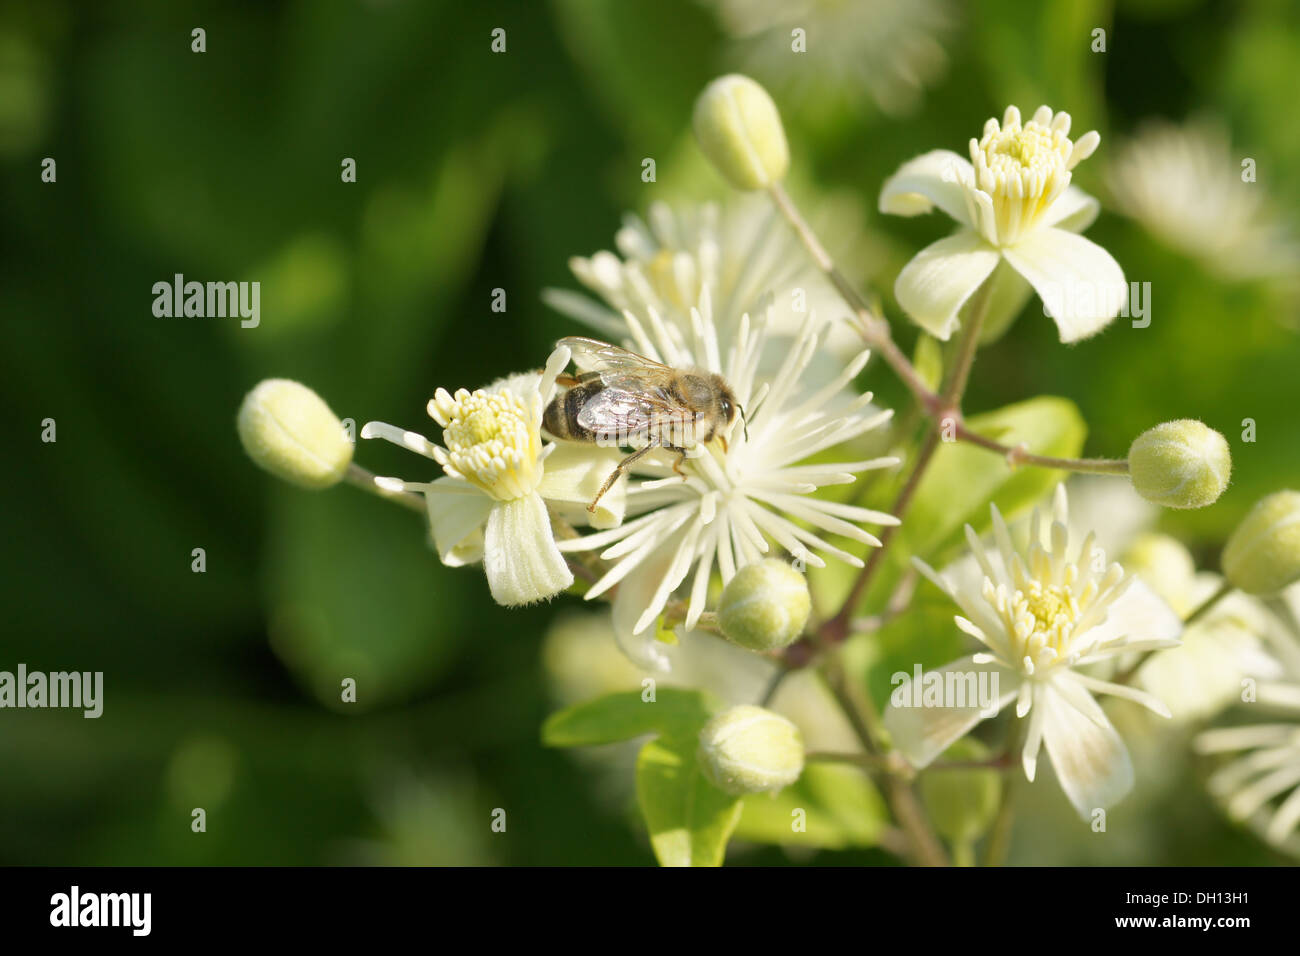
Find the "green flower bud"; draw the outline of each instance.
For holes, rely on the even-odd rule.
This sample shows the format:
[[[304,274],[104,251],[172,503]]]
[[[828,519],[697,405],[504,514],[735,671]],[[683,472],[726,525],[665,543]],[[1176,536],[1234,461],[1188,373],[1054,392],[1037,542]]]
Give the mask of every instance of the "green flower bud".
[[[798,728],[785,717],[757,706],[739,705],[722,712],[710,720],[701,731],[698,758],[705,776],[722,790],[734,795],[779,790],[793,783],[802,773],[804,758],[803,741]]]
[[[1142,497],[1164,507],[1186,509],[1205,507],[1216,501],[1228,485],[1231,469],[1231,458],[1228,444],[1223,435],[1196,420],[1184,419],[1161,424],[1143,433],[1132,443],[1128,458],[1133,487]]]
[[[922,774],[919,781],[919,790],[922,801],[937,831],[954,843],[967,843],[982,836],[991,825],[1000,804],[1002,784],[1001,774],[995,769],[955,769],[930,768]],[[945,752],[944,759],[951,761],[980,761],[989,759],[988,748],[972,738],[962,738]]]
[[[1255,595],[1268,595],[1279,591],[1300,579],[1300,491],[1283,490],[1263,498],[1251,510],[1229,538],[1222,555],[1222,567],[1229,582],[1244,592]]]
[[[786,647],[799,637],[809,617],[811,606],[809,590],[804,576],[783,561],[772,557],[741,568],[724,589],[718,607],[718,621],[724,635],[734,643],[755,651],[768,651]]]
[[[789,168],[789,153],[784,130],[777,108],[766,90],[754,80],[738,74],[730,74],[714,80],[700,93],[694,108],[693,125],[696,138],[703,153],[729,183],[740,190],[755,190],[769,187],[783,179]]]
[[[260,383],[245,397],[237,417],[238,432],[245,451],[258,466],[290,483],[306,488],[319,489],[330,487],[342,479],[352,459],[353,446],[345,434],[341,423],[319,396],[302,384],[287,379],[269,379]]]

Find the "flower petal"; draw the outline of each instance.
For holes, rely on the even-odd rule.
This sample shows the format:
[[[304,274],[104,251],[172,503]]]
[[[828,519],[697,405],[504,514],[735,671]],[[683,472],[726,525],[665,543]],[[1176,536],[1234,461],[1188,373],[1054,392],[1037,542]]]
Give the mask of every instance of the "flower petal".
[[[1096,808],[1108,808],[1122,798],[1133,786],[1134,774],[1130,758],[1123,742],[1100,707],[1086,692],[1071,695],[1069,700],[1051,683],[1045,683],[1035,697],[1035,706],[1044,708],[1042,729],[1043,741],[1057,777],[1066,795],[1081,817],[1087,820]],[[1056,677],[1056,681],[1072,679],[1068,672]],[[1088,709],[1086,713],[1070,701],[1076,701]]]
[[[1013,267],[1032,284],[1058,328],[1061,341],[1067,343],[1079,341],[1099,332],[1115,318],[1126,303],[1128,290],[1122,269],[1106,250],[1087,239],[1059,228],[1037,229],[1017,246],[1005,248],[1001,252]]]
[[[925,248],[902,269],[895,284],[895,293],[899,302],[912,319],[937,338],[947,340],[959,324],[958,313],[963,304],[993,271],[999,260],[999,253],[973,231],[962,230]]]
[[[534,493],[506,502],[495,502],[488,516],[485,534],[483,561],[492,595],[499,605],[510,606],[527,604],[548,598],[568,587],[573,581],[573,576],[555,544],[546,505],[538,494]]]
[[[1100,206],[1098,200],[1072,184],[1055,200],[1039,222],[1041,228],[1053,226],[1076,233],[1081,232],[1094,222],[1099,212]]]
[[[435,546],[444,565],[455,567],[476,563],[483,559],[483,528],[494,503],[493,499],[467,483],[458,479],[440,478],[431,483],[425,491],[426,507]]]
[[[958,222],[967,226],[971,225],[965,193],[965,183],[974,183],[974,172],[971,163],[959,154],[948,150],[935,150],[916,157],[902,165],[883,185],[879,200],[879,209],[882,213],[905,216],[914,216],[931,212],[936,205]]]
[[[974,675],[978,686],[981,673],[988,673],[987,688],[996,696],[990,708],[982,709],[978,701],[971,701],[965,706],[910,706],[913,693],[922,694],[925,688],[913,688],[911,678],[893,688],[890,705],[884,711],[884,722],[897,748],[915,768],[925,767],[957,740],[965,735],[981,720],[993,715],[1015,697],[1020,683],[1019,676],[995,663],[976,663],[973,656],[967,656],[942,667],[923,672],[923,683],[932,679],[948,683],[948,673],[964,688],[969,688],[969,676]]]
[[[599,530],[620,526],[625,514],[627,479],[625,474],[602,496],[593,513],[587,511],[588,506],[625,454],[619,450],[581,444],[557,444],[545,460],[543,477],[537,489],[542,498],[556,507],[557,513],[573,524],[587,524]]]
[[[1098,645],[1126,638],[1127,642],[1148,641],[1176,641],[1182,633],[1182,621],[1169,605],[1142,580],[1134,578],[1120,595],[1107,607],[1105,620],[1089,629],[1086,637]],[[1116,648],[1121,651],[1129,648]]]

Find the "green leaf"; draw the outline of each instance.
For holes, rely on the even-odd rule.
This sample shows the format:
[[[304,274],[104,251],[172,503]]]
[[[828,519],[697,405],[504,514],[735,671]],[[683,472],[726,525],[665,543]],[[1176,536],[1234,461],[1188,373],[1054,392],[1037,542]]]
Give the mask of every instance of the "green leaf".
[[[689,736],[692,741],[712,714],[712,707],[701,692],[659,687],[653,701],[643,701],[641,691],[612,693],[552,714],[543,724],[541,737],[545,745],[555,747],[590,746],[612,743],[654,733],[676,738]]]
[[[638,800],[656,857],[662,866],[721,866],[727,843],[741,816],[742,801],[720,790],[704,778],[696,759],[696,741],[693,735],[671,739],[665,738],[648,742],[642,749],[637,762],[636,787]]]
[[[826,763],[815,763],[807,766],[797,782],[776,794],[752,794],[743,798],[743,812],[734,835],[738,838],[761,843],[829,849],[870,846],[875,844],[887,820],[887,811],[881,796],[865,773],[860,768]]]

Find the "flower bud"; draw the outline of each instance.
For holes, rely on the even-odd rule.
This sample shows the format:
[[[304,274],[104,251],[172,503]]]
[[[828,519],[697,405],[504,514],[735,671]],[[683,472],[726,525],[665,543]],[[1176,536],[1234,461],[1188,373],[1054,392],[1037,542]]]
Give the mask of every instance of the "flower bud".
[[[1222,567],[1229,582],[1247,594],[1266,595],[1280,591],[1300,578],[1300,491],[1283,490],[1263,498],[1251,510],[1229,538],[1222,554]]]
[[[287,379],[269,379],[260,383],[245,397],[237,417],[238,432],[245,451],[258,466],[292,484],[311,489],[326,488],[340,482],[352,460],[353,446],[345,434],[341,423],[317,394],[302,384]]]
[[[983,835],[991,825],[1000,804],[1002,783],[1000,772],[995,769],[952,769],[930,768],[920,777],[919,790],[922,801],[937,831],[953,843],[967,843]],[[981,742],[970,738],[962,738],[945,752],[944,759],[954,761],[980,761],[988,759],[989,751]]]
[[[1221,434],[1196,420],[1184,419],[1161,424],[1143,433],[1132,443],[1128,458],[1133,487],[1142,497],[1164,507],[1186,509],[1205,507],[1218,499],[1227,486],[1231,471],[1231,457],[1227,441]]]
[[[724,589],[718,607],[718,620],[724,635],[733,642],[751,650],[768,651],[783,648],[795,641],[802,632],[811,611],[811,600],[805,577],[783,561],[770,557],[741,568]]]
[[[718,787],[733,795],[779,790],[793,783],[802,773],[804,758],[803,741],[798,728],[783,716],[754,705],[739,705],[722,712],[710,720],[701,731],[698,758],[705,776]]]
[[[694,107],[693,125],[696,138],[703,153],[727,181],[740,190],[755,190],[769,187],[783,179],[789,168],[789,154],[784,130],[777,108],[766,90],[754,80],[738,74],[731,74],[713,80],[699,96]]]

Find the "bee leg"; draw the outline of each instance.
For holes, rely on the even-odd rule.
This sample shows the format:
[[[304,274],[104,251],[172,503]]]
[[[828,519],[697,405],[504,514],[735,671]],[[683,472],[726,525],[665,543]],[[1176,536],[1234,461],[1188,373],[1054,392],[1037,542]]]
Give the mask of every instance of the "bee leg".
[[[556,379],[556,384],[565,387],[572,387],[578,384],[578,378],[575,376],[567,374],[559,374]]]
[[[620,462],[607,478],[592,501],[587,507],[588,513],[594,513],[599,501],[629,466],[656,446],[654,444],[650,444],[630,454]]]
[[[674,461],[672,466],[677,475],[686,480],[688,476],[682,471],[680,466],[685,459],[687,454],[687,449],[678,446],[664,445],[666,449],[677,453],[677,457]]]

